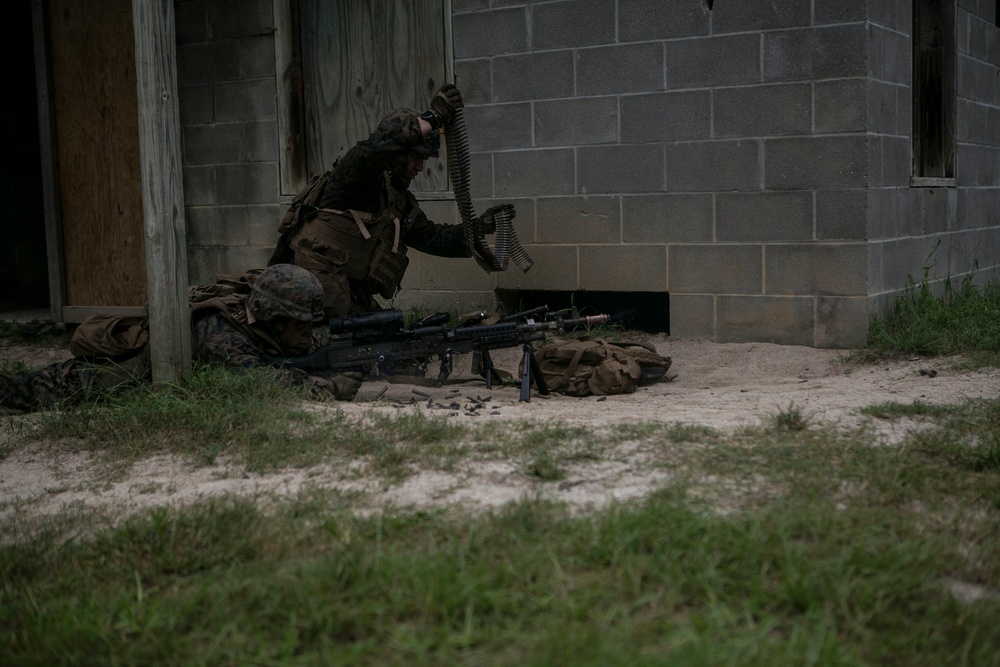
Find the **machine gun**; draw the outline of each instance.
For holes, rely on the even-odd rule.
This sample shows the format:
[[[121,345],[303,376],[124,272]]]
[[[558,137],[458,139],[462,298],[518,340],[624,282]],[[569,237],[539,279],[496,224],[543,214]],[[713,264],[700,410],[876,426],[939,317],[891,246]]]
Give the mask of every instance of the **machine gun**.
[[[487,387],[491,389],[494,371],[490,350],[521,346],[524,356],[521,377],[520,401],[530,401],[530,387],[533,377],[539,393],[548,395],[548,389],[533,357],[531,342],[544,340],[547,334],[558,333],[580,326],[591,326],[606,323],[610,315],[581,316],[574,311],[545,312],[543,319],[536,321],[530,316],[504,319],[494,324],[473,324],[468,319],[456,326],[447,326],[450,316],[446,313],[436,313],[405,328],[402,311],[391,309],[354,316],[332,318],[329,323],[330,342],[310,355],[290,358],[270,358],[270,362],[280,366],[296,368],[311,372],[361,372],[366,379],[382,375],[406,374],[424,377],[429,362],[436,360],[440,363],[437,382],[440,387],[453,371],[455,355],[478,352]],[[531,316],[548,309],[543,308],[530,311]]]

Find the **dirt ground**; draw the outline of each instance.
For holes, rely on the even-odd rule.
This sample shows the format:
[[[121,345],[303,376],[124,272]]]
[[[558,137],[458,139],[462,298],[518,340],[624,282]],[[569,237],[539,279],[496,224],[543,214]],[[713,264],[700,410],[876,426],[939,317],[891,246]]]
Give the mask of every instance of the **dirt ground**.
[[[910,359],[870,365],[846,362],[848,351],[754,343],[721,344],[697,340],[670,340],[662,336],[648,338],[661,354],[672,357],[674,380],[644,387],[634,394],[602,398],[543,397],[533,390],[530,402],[519,402],[516,386],[486,388],[484,380],[461,371],[441,388],[406,383],[366,382],[354,403],[308,404],[318,412],[341,410],[362,422],[372,411],[397,414],[412,410],[472,424],[490,420],[559,422],[599,429],[618,422],[675,422],[704,425],[724,431],[754,425],[782,411],[798,408],[814,428],[849,428],[862,423],[858,408],[883,402],[951,404],[975,397],[996,397],[1000,391],[1000,369],[955,371],[956,359]],[[212,466],[192,469],[186,462],[162,455],[136,464],[128,479],[106,483],[88,454],[68,451],[50,444],[22,445],[0,463],[0,519],[16,510],[51,514],[67,507],[84,507],[128,513],[156,505],[183,503],[224,494],[293,495],[309,487],[356,492],[358,511],[376,510],[387,505],[421,508],[455,505],[476,509],[494,507],[527,494],[539,494],[583,508],[640,497],[670,478],[663,466],[647,466],[644,452],[624,446],[611,460],[571,465],[561,482],[542,482],[524,473],[524,461],[471,462],[450,472],[419,470],[398,485],[388,485],[382,480],[361,478],[335,463],[262,475],[251,474],[221,459]],[[67,356],[58,350],[0,349],[0,359],[21,357],[26,363],[39,364]],[[876,422],[877,444],[892,446],[904,436],[910,424]],[[498,368],[516,372],[520,352],[511,349],[493,354]],[[468,369],[468,359],[459,358],[455,368]]]

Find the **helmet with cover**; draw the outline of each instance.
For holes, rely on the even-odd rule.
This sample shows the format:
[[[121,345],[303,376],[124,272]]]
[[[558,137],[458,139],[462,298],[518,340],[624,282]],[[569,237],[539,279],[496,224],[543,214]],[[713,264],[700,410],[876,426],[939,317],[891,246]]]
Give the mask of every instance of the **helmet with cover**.
[[[381,121],[374,132],[380,139],[389,136],[400,136],[406,139],[408,134],[412,132],[412,127],[419,127],[418,120],[420,113],[412,108],[402,107],[390,111]],[[421,142],[414,145],[409,149],[426,158],[438,158],[441,144],[440,133],[436,131],[432,131],[422,137]]]
[[[306,322],[318,321],[323,318],[323,288],[316,276],[304,268],[288,264],[276,264],[265,269],[255,280],[250,294],[247,300],[247,308],[250,324],[255,321],[266,322],[282,318]]]

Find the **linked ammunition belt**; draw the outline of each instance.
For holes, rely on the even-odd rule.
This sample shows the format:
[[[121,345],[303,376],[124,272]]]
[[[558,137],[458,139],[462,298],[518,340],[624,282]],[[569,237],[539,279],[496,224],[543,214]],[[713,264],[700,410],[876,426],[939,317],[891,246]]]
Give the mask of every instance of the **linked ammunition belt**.
[[[460,216],[462,220],[467,244],[478,264],[487,272],[507,270],[510,259],[524,272],[528,272],[534,261],[529,257],[521,245],[512,224],[512,206],[504,204],[494,216],[496,226],[494,248],[490,247],[482,227],[478,224],[470,194],[470,159],[468,139],[463,109],[459,108],[443,129],[447,143],[448,169]]]

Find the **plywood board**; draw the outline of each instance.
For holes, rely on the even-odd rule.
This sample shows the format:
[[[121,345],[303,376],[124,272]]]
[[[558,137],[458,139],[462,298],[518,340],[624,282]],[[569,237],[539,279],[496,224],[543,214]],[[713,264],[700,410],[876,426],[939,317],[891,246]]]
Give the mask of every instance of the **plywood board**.
[[[55,120],[65,272],[66,306],[142,306],[146,300],[146,286],[133,31],[131,0],[51,0],[49,7],[53,105]]]

